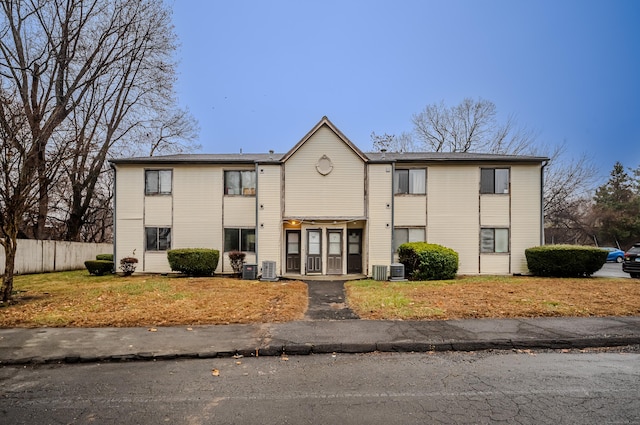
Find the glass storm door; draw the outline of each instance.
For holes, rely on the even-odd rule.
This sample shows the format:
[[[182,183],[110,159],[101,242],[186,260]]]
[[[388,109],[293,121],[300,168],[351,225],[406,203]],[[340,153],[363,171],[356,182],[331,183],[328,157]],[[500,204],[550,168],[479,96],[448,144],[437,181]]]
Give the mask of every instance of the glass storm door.
[[[286,272],[299,274],[301,270],[301,263],[300,240],[301,232],[298,230],[286,230]]]
[[[353,274],[357,274],[362,273],[362,229],[349,229],[348,232],[347,259],[347,273]]]
[[[342,230],[327,230],[328,243],[327,252],[327,274],[343,274],[342,269]]]
[[[306,273],[322,273],[322,252],[321,231],[317,229],[313,230],[307,230],[307,250]]]

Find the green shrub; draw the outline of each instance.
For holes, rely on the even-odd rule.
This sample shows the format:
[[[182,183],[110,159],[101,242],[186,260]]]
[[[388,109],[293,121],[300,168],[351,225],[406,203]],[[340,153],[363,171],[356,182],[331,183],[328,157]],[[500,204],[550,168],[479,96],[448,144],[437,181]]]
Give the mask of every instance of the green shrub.
[[[89,260],[84,262],[85,266],[91,275],[101,276],[106,273],[111,273],[114,268],[114,264],[112,261],[102,260]]]
[[[405,275],[412,280],[438,280],[451,279],[455,278],[458,268],[459,254],[452,249],[436,244],[432,244],[424,242],[411,242],[400,245],[398,250],[399,260],[405,267]]]
[[[185,249],[175,249],[167,251],[168,260],[170,266],[173,271],[177,271],[192,276],[211,276],[217,267],[219,259],[219,251],[214,249],[194,248],[189,248]]]
[[[112,262],[114,261],[114,257],[113,254],[100,254],[96,255],[96,260],[112,261]]]
[[[606,263],[607,252],[599,248],[575,245],[546,245],[526,249],[525,254],[529,271],[533,274],[538,276],[553,277],[588,277],[600,269]]]

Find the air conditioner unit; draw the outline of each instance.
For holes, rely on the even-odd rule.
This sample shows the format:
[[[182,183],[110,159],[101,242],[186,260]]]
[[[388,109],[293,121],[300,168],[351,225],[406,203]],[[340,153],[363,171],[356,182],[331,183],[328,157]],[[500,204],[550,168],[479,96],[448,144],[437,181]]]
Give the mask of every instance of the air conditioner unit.
[[[390,265],[390,280],[393,281],[404,281],[406,280],[404,276],[405,271],[404,268],[404,264],[400,263],[394,263]]]
[[[383,281],[387,280],[387,266],[385,265],[373,265],[372,270],[372,276],[374,280],[379,281]]]
[[[255,264],[244,264],[243,266],[243,270],[242,274],[243,280],[255,280],[257,277],[257,265]]]
[[[276,261],[263,261],[262,266],[262,272],[261,281],[276,281],[279,279],[276,275]]]

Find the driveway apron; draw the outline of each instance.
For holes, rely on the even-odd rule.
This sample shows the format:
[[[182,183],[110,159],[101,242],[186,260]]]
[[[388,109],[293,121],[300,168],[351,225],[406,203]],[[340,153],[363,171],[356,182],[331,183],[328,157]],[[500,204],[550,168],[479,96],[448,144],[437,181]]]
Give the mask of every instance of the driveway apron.
[[[307,312],[305,316],[305,320],[336,320],[359,319],[359,317],[347,306],[345,298],[344,281],[306,281],[308,288],[309,304]]]

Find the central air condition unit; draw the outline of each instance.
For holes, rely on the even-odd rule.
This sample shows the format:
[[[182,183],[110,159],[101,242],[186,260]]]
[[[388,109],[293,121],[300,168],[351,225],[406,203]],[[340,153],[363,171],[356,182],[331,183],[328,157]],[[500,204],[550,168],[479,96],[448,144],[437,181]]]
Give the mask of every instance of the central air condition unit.
[[[276,275],[276,261],[263,261],[262,266],[262,272],[261,281],[278,281],[278,277]]]
[[[243,270],[242,274],[243,280],[255,280],[257,277],[257,265],[255,264],[243,264]]]
[[[372,272],[372,276],[374,280],[379,281],[386,281],[387,279],[387,266],[385,265],[373,265]]]
[[[390,280],[393,281],[406,281],[404,274],[405,273],[404,264],[400,263],[394,263],[390,265]]]

